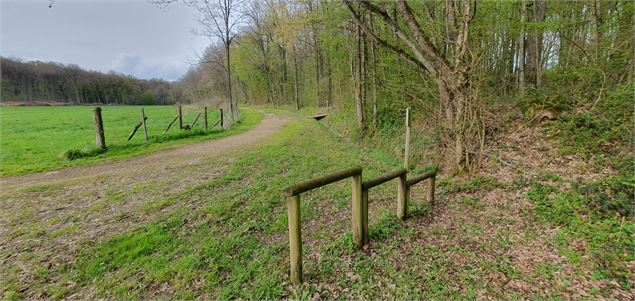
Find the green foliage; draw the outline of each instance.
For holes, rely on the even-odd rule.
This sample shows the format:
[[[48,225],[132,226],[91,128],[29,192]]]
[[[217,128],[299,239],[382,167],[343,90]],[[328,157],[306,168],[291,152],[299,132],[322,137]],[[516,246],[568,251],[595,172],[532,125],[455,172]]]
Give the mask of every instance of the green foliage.
[[[563,114],[550,128],[560,140],[562,144],[561,149],[563,153],[579,153],[594,154],[599,152],[609,154],[615,154],[622,149],[616,145],[632,145],[633,125],[633,108],[632,101],[633,97],[632,84],[628,84],[620,87],[619,89],[607,93],[606,97],[599,102],[595,111],[591,111],[578,114],[570,113]]]
[[[598,210],[598,199],[602,199],[608,195],[597,194],[597,188],[592,185],[565,191],[559,191],[553,186],[534,182],[526,197],[534,203],[535,214],[544,221],[560,226],[557,234],[560,251],[575,263],[578,257],[571,244],[580,239],[585,242],[584,252],[591,256],[592,260],[595,265],[597,277],[610,277],[621,281],[623,285],[628,285],[626,281],[633,276],[627,267],[627,262],[634,259],[632,251],[635,246],[633,237],[635,226],[631,219],[622,218],[614,213],[621,212],[627,207],[632,208],[633,204],[632,197],[628,201],[625,197],[617,207],[605,206],[603,210]],[[621,178],[614,178],[598,185],[603,186],[610,182],[617,186]],[[628,190],[630,198],[634,194],[632,178]],[[616,195],[626,192],[620,191]],[[606,199],[600,202],[606,203]]]

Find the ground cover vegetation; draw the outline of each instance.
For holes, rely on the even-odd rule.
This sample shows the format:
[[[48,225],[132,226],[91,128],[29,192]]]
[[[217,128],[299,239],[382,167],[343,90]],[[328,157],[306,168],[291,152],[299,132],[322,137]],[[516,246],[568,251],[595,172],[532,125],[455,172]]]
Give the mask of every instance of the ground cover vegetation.
[[[364,167],[364,178],[368,179],[400,166],[402,162],[388,151],[376,148],[370,153],[350,142],[343,140],[315,121],[299,120],[287,124],[283,130],[255,149],[215,157],[178,172],[196,176],[216,165],[216,176],[178,191],[165,190],[178,176],[144,179],[142,187],[130,187],[117,179],[102,198],[90,208],[63,209],[70,218],[36,219],[37,204],[20,218],[4,216],[9,222],[5,237],[16,243],[1,256],[10,259],[12,249],[34,248],[33,252],[17,252],[21,265],[5,260],[3,270],[5,298],[43,297],[114,298],[132,299],[165,298],[260,299],[371,298],[475,298],[487,296],[505,299],[536,298],[621,298],[630,296],[628,269],[621,265],[629,258],[617,259],[632,245],[633,223],[625,221],[620,228],[612,221],[597,222],[588,209],[577,193],[553,190],[562,179],[551,173],[527,180],[506,165],[492,163],[491,171],[475,177],[440,177],[436,206],[426,204],[424,185],[413,188],[411,217],[404,222],[396,219],[395,182],[380,186],[370,193],[370,245],[362,250],[355,250],[350,231],[350,183],[345,181],[302,195],[302,205],[305,269],[305,283],[298,286],[289,285],[286,204],[283,188],[299,180],[356,165]],[[54,187],[33,186],[11,195],[4,195],[6,205],[27,198],[58,199],[61,192]],[[99,185],[88,189],[83,182],[61,183],[69,190],[82,189],[87,194],[104,193]],[[528,150],[513,150],[517,141],[510,141],[508,158]],[[102,223],[89,226],[83,222],[100,215]],[[85,236],[100,233],[96,241]],[[116,231],[118,225],[127,228],[122,232]],[[560,225],[555,232],[551,222]]]

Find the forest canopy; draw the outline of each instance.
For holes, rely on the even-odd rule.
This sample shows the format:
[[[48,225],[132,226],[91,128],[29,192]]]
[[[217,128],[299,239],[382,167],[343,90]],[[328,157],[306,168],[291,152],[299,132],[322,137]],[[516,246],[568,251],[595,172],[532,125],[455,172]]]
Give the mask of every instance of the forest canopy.
[[[112,72],[106,74],[101,72],[87,71],[76,65],[66,65],[62,63],[34,61],[26,62],[16,59],[0,57],[1,88],[0,97],[0,102],[17,102],[21,103],[38,102],[57,102],[77,104],[89,104],[93,103],[110,104],[171,104],[182,100],[179,92],[171,83],[158,79],[144,80],[125,75]]]

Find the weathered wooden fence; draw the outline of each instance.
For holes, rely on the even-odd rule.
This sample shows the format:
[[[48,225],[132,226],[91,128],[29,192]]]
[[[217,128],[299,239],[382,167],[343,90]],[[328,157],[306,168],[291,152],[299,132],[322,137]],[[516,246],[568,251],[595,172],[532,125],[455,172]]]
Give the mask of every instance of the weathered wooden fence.
[[[402,168],[377,177],[367,181],[362,182],[362,168],[356,167],[325,175],[289,186],[285,190],[287,195],[289,234],[290,262],[290,276],[291,282],[297,284],[302,282],[302,246],[300,200],[300,194],[350,177],[352,178],[352,226],[353,242],[359,249],[369,242],[368,229],[368,199],[370,189],[396,178],[398,179],[397,200],[397,216],[402,219],[407,218],[410,187],[426,179],[430,179],[428,199],[433,205],[434,197],[435,181],[437,170],[430,171],[407,180],[407,171]]]
[[[203,125],[206,131],[209,129],[208,124],[208,110],[207,106],[203,107],[203,111],[198,114],[191,125],[183,125],[183,117],[181,105],[176,106],[176,115],[172,121],[167,126],[163,132],[164,135],[169,131],[173,124],[178,121],[180,129],[192,129],[196,124],[200,117],[203,116]],[[93,110],[94,125],[96,133],[96,145],[98,149],[107,149],[105,138],[103,120],[101,107],[95,107]],[[133,128],[127,139],[129,142],[135,135],[139,128],[143,127],[145,140],[147,142],[149,138],[148,130],[145,122],[148,120],[148,116],[146,116],[143,108],[141,108],[141,119]],[[224,122],[223,108],[219,108],[219,120],[210,128],[214,128],[219,124],[222,129],[230,126]]]

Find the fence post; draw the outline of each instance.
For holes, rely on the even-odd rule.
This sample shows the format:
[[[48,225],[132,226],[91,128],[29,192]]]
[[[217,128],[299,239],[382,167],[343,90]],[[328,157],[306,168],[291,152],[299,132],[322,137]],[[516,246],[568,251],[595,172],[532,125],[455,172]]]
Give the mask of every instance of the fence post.
[[[208,118],[207,107],[204,107],[204,125],[206,132],[208,129]]]
[[[302,248],[301,231],[300,200],[300,195],[292,195],[288,197],[288,212],[289,234],[290,258],[290,279],[292,283],[297,284],[302,283]]]
[[[369,190],[367,189],[363,189],[362,187],[362,232],[363,244],[365,245],[369,243],[368,228],[368,198]]]
[[[224,122],[223,109],[221,108],[219,108],[220,122],[220,127],[223,128],[224,128]]]
[[[96,132],[96,140],[97,148],[101,149],[105,149],[106,145],[103,127],[103,121],[100,107],[97,107],[93,109],[94,124]]]
[[[178,109],[177,114],[178,112],[179,128],[182,129],[183,129],[182,111],[182,109],[181,104],[180,106],[179,104]]]
[[[352,176],[352,224],[353,240],[355,245],[360,249],[363,245],[363,218],[362,183],[362,179],[361,174]]]
[[[429,180],[428,199],[428,201],[432,204],[430,205],[434,205],[435,199],[435,184],[436,174],[429,179]]]
[[[148,135],[145,118],[144,110],[145,109],[141,108],[141,121],[143,125],[144,130],[145,140],[147,143],[148,139]]]
[[[404,169],[408,170],[409,165],[409,161],[410,141],[410,114],[409,110],[410,108],[409,106],[406,110],[405,131],[406,131],[405,136],[405,143],[404,164]]]
[[[398,192],[397,215],[401,220],[405,219],[407,215],[408,197],[409,193],[409,189],[407,186],[407,182],[406,175],[398,177]]]

